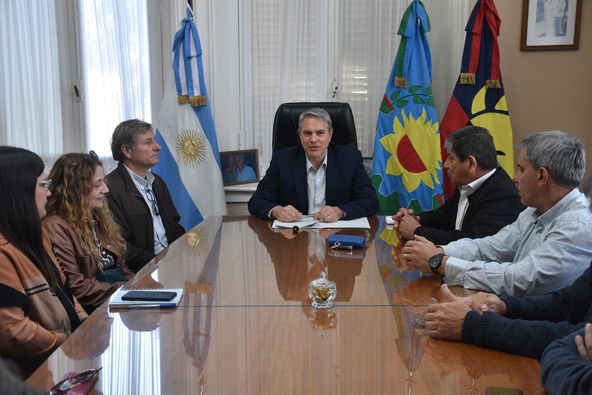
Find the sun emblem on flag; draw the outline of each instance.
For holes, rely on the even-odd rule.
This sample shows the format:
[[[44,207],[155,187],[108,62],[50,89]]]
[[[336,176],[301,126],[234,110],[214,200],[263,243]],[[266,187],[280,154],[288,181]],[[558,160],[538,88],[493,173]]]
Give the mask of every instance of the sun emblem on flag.
[[[198,134],[194,129],[182,129],[178,135],[176,149],[178,158],[181,163],[187,166],[196,166],[204,161],[206,153],[206,144],[203,134]]]
[[[438,133],[438,122],[434,123],[430,120],[426,122],[427,116],[425,109],[423,109],[421,116],[415,119],[412,114],[408,116],[401,110],[402,124],[398,116],[395,116],[393,127],[394,132],[382,137],[380,141],[386,151],[390,154],[386,166],[386,173],[395,176],[400,176],[407,192],[411,192],[417,189],[422,182],[429,188],[434,189],[434,183],[440,184],[437,171],[441,169],[440,137]]]
[[[183,248],[185,255],[192,256],[196,256],[201,255],[207,252],[208,240],[207,233],[204,227],[200,225],[191,231],[187,232],[183,237]]]

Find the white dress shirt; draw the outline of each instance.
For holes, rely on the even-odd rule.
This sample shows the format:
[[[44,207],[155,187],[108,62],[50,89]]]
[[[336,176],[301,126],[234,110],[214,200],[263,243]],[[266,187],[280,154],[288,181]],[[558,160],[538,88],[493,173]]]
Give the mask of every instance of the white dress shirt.
[[[307,182],[308,186],[307,190],[308,196],[308,208],[309,206],[308,214],[311,215],[317,213],[320,209],[326,205],[325,195],[326,187],[326,172],[328,152],[327,152],[322,163],[317,170],[307,157],[306,159],[307,173]]]
[[[155,194],[152,189],[152,184],[156,178],[154,176],[149,170],[144,178],[138,175],[126,166],[124,165],[136,187],[142,196],[148,207],[153,220],[154,238],[154,254],[157,254],[169,245],[166,235],[166,231],[160,214],[156,215],[154,214],[152,198],[157,205]],[[151,193],[151,197],[147,195]]]
[[[484,290],[498,294],[508,294],[514,296],[539,295],[560,289],[570,284],[584,272],[592,258],[592,216],[589,199],[576,187],[545,213],[541,214],[531,207],[526,208],[514,223],[507,225],[494,235],[479,239],[461,239],[442,247],[445,254],[449,256],[445,268],[445,282],[450,285],[459,285],[466,288]]]
[[[472,194],[489,178],[495,173],[496,169],[494,169],[479,178],[468,184],[460,186],[459,190],[460,194],[455,225],[455,230],[460,231],[462,227],[463,220],[469,205],[468,196]]]

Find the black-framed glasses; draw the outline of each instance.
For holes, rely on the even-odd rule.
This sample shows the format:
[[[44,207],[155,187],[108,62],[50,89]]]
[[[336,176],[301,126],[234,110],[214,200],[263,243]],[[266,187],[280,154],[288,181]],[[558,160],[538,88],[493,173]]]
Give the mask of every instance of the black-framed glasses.
[[[38,185],[42,187],[47,191],[48,191],[51,185],[52,181],[51,179],[46,179],[41,181],[40,182],[39,180]]]
[[[145,190],[147,198],[150,203],[152,207],[153,214],[157,216],[159,216],[160,213],[159,212],[158,206],[154,195],[151,189],[150,188],[146,188]]]

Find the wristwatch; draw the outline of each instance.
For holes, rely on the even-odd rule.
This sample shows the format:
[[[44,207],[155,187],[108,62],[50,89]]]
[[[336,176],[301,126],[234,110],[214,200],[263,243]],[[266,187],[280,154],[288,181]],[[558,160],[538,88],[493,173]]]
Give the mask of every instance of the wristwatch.
[[[428,263],[428,265],[432,272],[438,274],[438,270],[441,264],[442,264],[442,260],[445,255],[446,254],[440,253],[437,254],[429,258]]]

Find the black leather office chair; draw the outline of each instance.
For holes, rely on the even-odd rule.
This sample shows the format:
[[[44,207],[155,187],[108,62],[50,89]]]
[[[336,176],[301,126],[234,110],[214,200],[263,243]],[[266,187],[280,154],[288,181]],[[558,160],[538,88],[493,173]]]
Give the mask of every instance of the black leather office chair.
[[[329,114],[332,120],[333,132],[332,143],[339,145],[350,145],[357,149],[357,138],[353,114],[349,103],[327,102],[298,102],[296,103],[284,103],[279,106],[276,112],[273,127],[272,150],[276,150],[292,146],[299,144],[298,135],[298,121],[301,113],[311,108],[318,107],[325,109]]]

